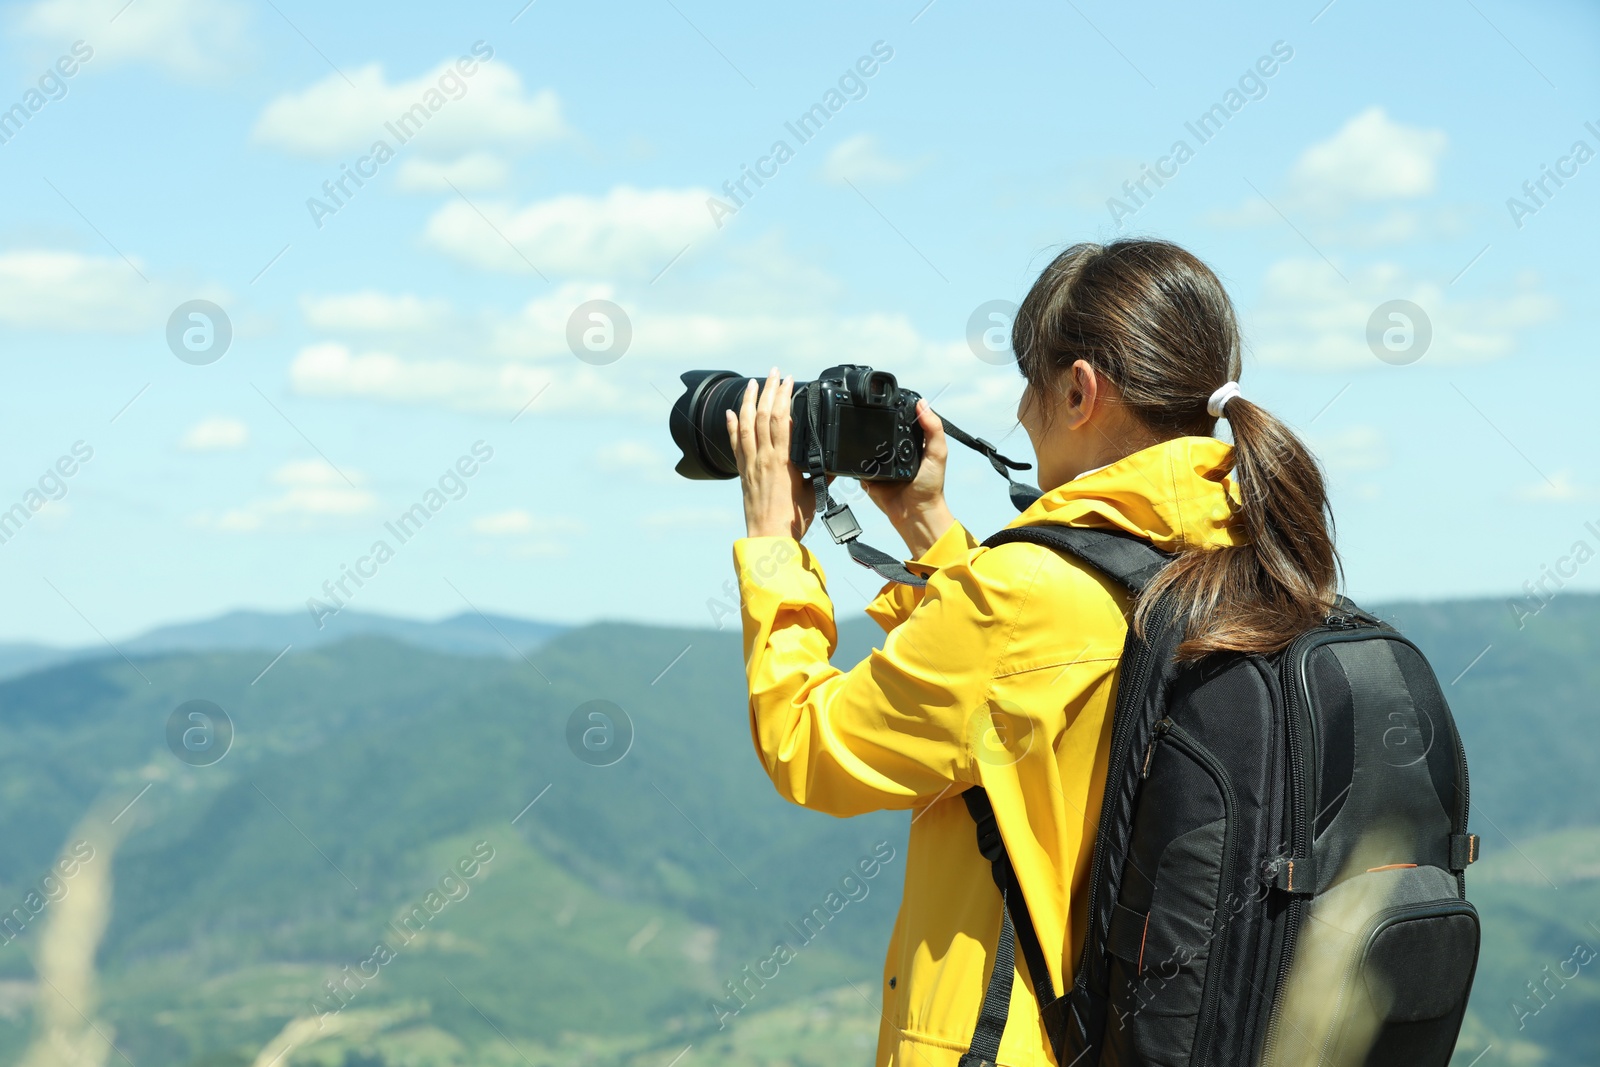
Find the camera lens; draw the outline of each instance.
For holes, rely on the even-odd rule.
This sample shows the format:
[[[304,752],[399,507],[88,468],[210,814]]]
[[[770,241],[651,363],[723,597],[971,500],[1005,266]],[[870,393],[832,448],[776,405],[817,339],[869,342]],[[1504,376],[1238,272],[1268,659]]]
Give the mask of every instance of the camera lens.
[[[729,371],[694,370],[680,375],[685,389],[673,405],[669,419],[671,435],[683,456],[675,468],[678,474],[691,479],[729,479],[737,477],[737,464],[727,430],[724,412],[730,408],[738,410],[748,378]]]

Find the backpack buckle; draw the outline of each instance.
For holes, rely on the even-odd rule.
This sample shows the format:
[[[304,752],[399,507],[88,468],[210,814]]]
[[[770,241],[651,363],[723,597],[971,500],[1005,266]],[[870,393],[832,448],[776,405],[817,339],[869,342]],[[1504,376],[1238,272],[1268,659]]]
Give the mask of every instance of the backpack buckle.
[[[998,822],[986,792],[982,787],[974,786],[965,791],[962,795],[975,826],[978,846],[981,855],[993,865],[1006,856],[1003,838],[998,827]],[[1000,885],[1000,875],[996,871],[996,882]]]
[[[995,818],[992,814],[977,823],[977,837],[979,850],[983,857],[993,863],[1004,855],[1004,843]]]

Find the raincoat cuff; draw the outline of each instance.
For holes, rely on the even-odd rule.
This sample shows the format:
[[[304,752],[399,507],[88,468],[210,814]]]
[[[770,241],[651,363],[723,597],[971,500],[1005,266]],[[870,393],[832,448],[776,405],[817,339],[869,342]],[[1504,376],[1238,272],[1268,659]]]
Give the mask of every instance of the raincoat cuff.
[[[958,520],[948,529],[918,558],[905,561],[907,569],[926,578],[941,568],[964,561],[979,544]],[[924,588],[889,581],[865,610],[887,633],[904,620],[923,598]]]
[[[916,560],[907,561],[908,569],[926,576],[936,570],[965,560],[969,552],[978,547],[979,543],[957,520]]]
[[[733,544],[733,553],[741,599],[751,616],[772,618],[783,603],[811,603],[826,599],[825,575],[820,563],[806,546],[791,537],[775,536],[760,536],[737,539]]]

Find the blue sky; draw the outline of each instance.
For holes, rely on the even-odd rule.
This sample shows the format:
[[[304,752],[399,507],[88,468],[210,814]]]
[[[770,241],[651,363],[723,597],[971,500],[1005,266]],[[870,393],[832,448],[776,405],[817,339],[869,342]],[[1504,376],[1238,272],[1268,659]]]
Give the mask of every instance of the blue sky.
[[[1577,3],[1114,4],[1100,0],[995,9],[947,0],[777,7],[680,0],[626,4],[312,5],[292,0],[44,0],[7,6],[0,109],[21,104],[0,146],[0,335],[11,386],[0,400],[0,508],[24,507],[0,552],[1,638],[82,644],[239,607],[297,610],[384,539],[393,551],[348,603],[422,618],[480,609],[573,623],[605,617],[709,625],[742,525],[734,486],[677,480],[665,416],[678,372],[695,366],[810,374],[835,361],[889,368],[963,426],[1027,454],[1012,417],[1021,379],[969,349],[968,317],[988,300],[1015,300],[1062,244],[1134,233],[1175,238],[1215,265],[1240,307],[1249,346],[1242,386],[1311,439],[1329,469],[1351,592],[1367,600],[1513,594],[1600,529],[1600,474],[1595,473],[1593,240],[1600,220],[1600,163],[1573,149],[1600,151],[1600,11]],[[167,346],[168,317],[192,299],[222,307],[233,339],[218,361],[186,363]],[[1001,483],[975,455],[957,456],[949,490],[957,515],[982,534],[1011,517]],[[1433,336],[1421,358],[1398,366],[1373,355],[1367,321],[1392,299],[1422,307]],[[566,339],[575,308],[608,299],[626,312],[632,341],[615,361],[576,358]],[[856,612],[877,584],[830,544],[818,542],[839,612]],[[758,163],[771,175],[730,214],[706,203]],[[386,527],[434,488],[440,506],[404,544]],[[804,144],[786,127],[833,91],[836,109]],[[1600,588],[1600,570],[1565,563],[1567,588]],[[419,103],[428,117],[402,141],[387,126]],[[898,552],[890,530],[863,505],[870,540]],[[1123,189],[1156,166],[1171,176],[1133,197]],[[369,175],[331,199],[322,188],[354,169]],[[1219,104],[1203,144],[1190,126]]]

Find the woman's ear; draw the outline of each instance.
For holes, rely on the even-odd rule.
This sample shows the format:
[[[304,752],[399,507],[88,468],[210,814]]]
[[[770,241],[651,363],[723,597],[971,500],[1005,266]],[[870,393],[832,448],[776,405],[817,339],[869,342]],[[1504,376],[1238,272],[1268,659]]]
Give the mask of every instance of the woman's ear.
[[[1073,363],[1064,383],[1066,387],[1061,400],[1061,412],[1068,427],[1078,429],[1090,420],[1103,397],[1103,384],[1091,364],[1080,358]]]

